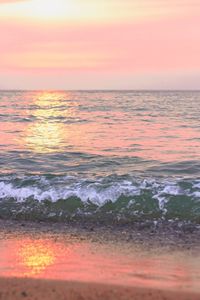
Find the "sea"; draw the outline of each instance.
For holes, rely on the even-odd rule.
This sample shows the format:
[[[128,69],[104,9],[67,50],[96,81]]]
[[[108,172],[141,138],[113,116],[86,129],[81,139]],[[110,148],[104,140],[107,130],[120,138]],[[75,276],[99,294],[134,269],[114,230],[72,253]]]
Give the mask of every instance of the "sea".
[[[200,91],[94,91],[0,91],[0,218],[39,221],[64,221],[121,223],[141,222],[176,221],[200,224]]]

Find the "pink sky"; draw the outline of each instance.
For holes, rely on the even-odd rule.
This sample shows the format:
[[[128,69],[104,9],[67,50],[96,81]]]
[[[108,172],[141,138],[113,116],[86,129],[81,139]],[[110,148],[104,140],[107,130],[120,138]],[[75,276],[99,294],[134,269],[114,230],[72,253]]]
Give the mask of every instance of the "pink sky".
[[[7,89],[155,89],[200,89],[200,0],[126,0],[122,1],[116,0],[33,0],[13,1],[0,0],[0,89]]]

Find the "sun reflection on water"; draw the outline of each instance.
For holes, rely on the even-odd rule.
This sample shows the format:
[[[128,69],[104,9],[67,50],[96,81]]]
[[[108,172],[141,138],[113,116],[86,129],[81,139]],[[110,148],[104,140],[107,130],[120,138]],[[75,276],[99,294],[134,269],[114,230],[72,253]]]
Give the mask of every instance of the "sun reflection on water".
[[[52,152],[56,151],[58,146],[62,143],[62,139],[63,129],[61,125],[62,124],[51,123],[45,122],[47,123],[37,123],[32,126],[29,129],[29,133],[31,130],[31,133],[26,137],[26,141],[31,149],[35,152],[43,153]]]
[[[66,93],[58,92],[43,92],[34,99],[34,107],[33,116],[35,120],[28,128],[25,139],[25,142],[28,147],[35,152],[40,153],[46,153],[53,152],[57,151],[64,141],[67,133],[64,129],[64,124],[60,120],[67,117],[71,117],[72,112],[68,109],[66,105],[64,107],[63,100],[66,97]],[[64,109],[63,112],[62,105]]]
[[[162,162],[186,161],[199,155],[198,149],[199,145],[197,130],[191,126],[185,127],[184,123],[178,117],[170,118],[170,123],[168,117],[160,115],[151,116],[151,110],[143,115],[137,113],[134,109],[134,103],[128,101],[129,105],[125,111],[116,103],[113,94],[107,99],[108,95],[100,95],[96,97],[92,94],[56,91],[46,91],[42,92],[27,92],[23,96],[27,110],[20,111],[20,115],[25,121],[15,124],[22,133],[20,140],[18,134],[13,133],[12,144],[8,132],[13,130],[13,123],[4,122],[1,126],[2,128],[1,137],[7,148],[13,149],[14,145],[20,149],[28,150],[34,153],[40,154],[75,152],[87,153],[95,155],[131,157],[137,157],[143,160],[148,161],[152,160]],[[14,114],[19,112],[13,107],[7,110],[7,114]],[[136,107],[141,103],[136,101]],[[176,141],[176,147],[173,146]]]

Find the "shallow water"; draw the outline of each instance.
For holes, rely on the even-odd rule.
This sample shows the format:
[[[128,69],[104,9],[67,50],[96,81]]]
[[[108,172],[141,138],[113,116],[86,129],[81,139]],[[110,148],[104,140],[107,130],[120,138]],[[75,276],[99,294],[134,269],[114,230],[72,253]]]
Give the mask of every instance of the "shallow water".
[[[14,237],[6,239],[0,241],[0,276],[9,277],[24,277],[33,278],[54,279],[87,282],[107,283],[110,284],[138,286],[156,288],[200,292],[199,282],[200,278],[200,258],[199,253],[191,253],[187,251],[177,251],[169,252],[164,249],[147,249],[134,245],[129,248],[128,244],[120,245],[110,243],[102,244],[91,242],[77,238],[73,238],[58,236],[51,236],[43,234],[37,237]]]
[[[49,219],[55,220],[88,216],[111,219],[178,219],[200,223],[200,147],[199,110],[200,92],[180,92],[96,91],[79,91],[75,92],[59,91],[0,91],[0,200],[0,217],[8,218]]]

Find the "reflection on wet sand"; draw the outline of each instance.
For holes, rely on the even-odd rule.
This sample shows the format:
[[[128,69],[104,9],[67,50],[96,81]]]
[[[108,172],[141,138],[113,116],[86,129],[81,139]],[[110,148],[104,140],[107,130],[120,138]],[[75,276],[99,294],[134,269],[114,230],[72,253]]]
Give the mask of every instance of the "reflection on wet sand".
[[[69,239],[65,241],[55,241],[55,239],[41,238],[37,239],[25,238],[18,240],[13,239],[5,241],[0,241],[0,276],[13,277],[29,277],[51,279],[56,279],[89,282],[103,282],[130,285],[146,286],[147,287],[177,288],[199,290],[199,260],[188,255],[180,252],[170,254],[165,252],[161,253],[155,251],[153,252],[132,247],[131,251],[122,251],[123,247],[118,250],[114,245],[103,245],[82,241],[82,242]]]
[[[55,263],[55,257],[56,259],[55,250],[53,246],[52,248],[52,244],[45,240],[37,240],[33,241],[29,240],[27,240],[23,242],[23,243],[18,249],[19,260],[21,260],[21,264],[28,270],[23,274],[28,276],[40,274],[46,270],[47,270],[47,268]]]

